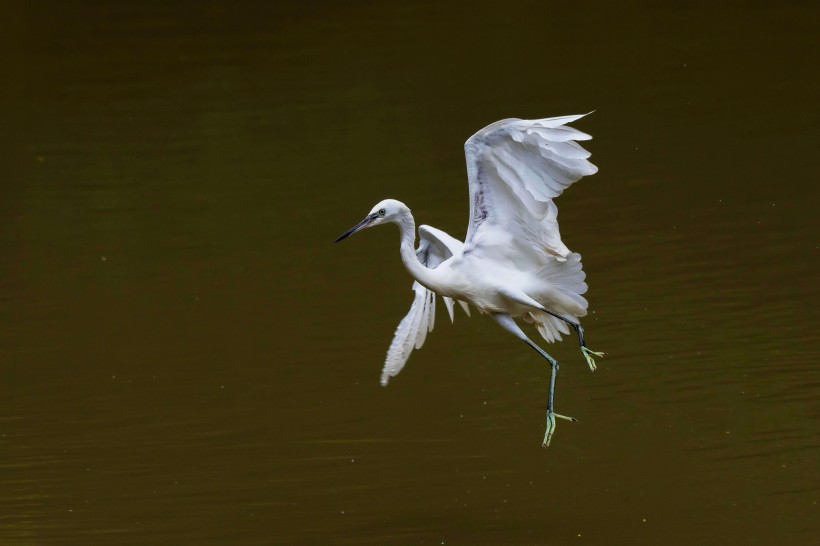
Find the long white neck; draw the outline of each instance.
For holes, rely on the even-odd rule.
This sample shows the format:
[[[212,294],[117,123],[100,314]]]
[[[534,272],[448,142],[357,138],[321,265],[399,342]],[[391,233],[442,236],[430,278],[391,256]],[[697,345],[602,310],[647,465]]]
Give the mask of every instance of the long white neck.
[[[414,219],[410,211],[406,210],[402,215],[395,223],[399,226],[401,241],[400,250],[402,262],[410,274],[422,285],[434,291],[438,285],[438,276],[435,269],[431,269],[420,263],[415,252],[415,246],[416,232]]]

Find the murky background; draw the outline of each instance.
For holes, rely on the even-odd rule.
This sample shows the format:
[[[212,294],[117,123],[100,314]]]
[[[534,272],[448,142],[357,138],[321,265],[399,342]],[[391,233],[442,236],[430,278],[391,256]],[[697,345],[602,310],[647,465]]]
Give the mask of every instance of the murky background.
[[[818,280],[818,6],[814,3],[651,3],[442,3],[30,2],[7,2],[0,48],[0,115],[0,544],[817,544],[819,539]],[[560,424],[549,451],[541,448],[548,369],[533,353],[485,317],[457,315],[452,326],[440,306],[436,330],[386,390],[377,381],[394,327],[410,307],[410,279],[400,263],[395,228],[368,231],[336,246],[331,242],[385,196],[407,201],[418,219],[463,238],[468,209],[462,142],[484,124],[505,117],[544,117],[597,110],[575,126],[595,136],[588,146],[601,172],[573,186],[558,202],[564,242],[584,255],[592,313],[585,321],[589,345],[609,354],[592,375],[571,340],[546,348],[562,362],[556,408],[582,421]]]

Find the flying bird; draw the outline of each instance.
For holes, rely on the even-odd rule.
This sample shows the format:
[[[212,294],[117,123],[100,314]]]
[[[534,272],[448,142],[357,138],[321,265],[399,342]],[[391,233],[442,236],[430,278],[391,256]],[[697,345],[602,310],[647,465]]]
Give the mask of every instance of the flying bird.
[[[582,353],[591,371],[596,369],[594,357],[604,356],[587,348],[579,318],[587,315],[588,301],[582,296],[587,290],[580,254],[570,251],[561,240],[554,201],[569,185],[598,170],[588,159],[591,154],[576,141],[590,140],[591,136],[568,126],[586,114],[533,120],[505,119],[491,124],[471,136],[465,144],[470,206],[468,229],[464,243],[434,227],[423,225],[418,227],[419,241],[417,248],[415,222],[409,208],[399,200],[387,199],[376,204],[364,219],[338,238],[338,242],[366,228],[389,223],[397,224],[400,231],[400,253],[403,264],[413,277],[414,300],[408,314],[401,320],[388,350],[381,377],[382,386],[401,371],[414,348],[420,348],[434,325],[436,295],[441,295],[452,322],[454,302],[458,302],[469,316],[469,305],[490,316],[504,329],[525,342],[550,363],[551,369],[543,447],[549,445],[556,426],[555,419],[577,420],[553,412],[556,376],[559,368],[557,361],[529,338],[516,323],[516,317],[532,324],[547,343],[557,341],[572,328],[577,335]]]

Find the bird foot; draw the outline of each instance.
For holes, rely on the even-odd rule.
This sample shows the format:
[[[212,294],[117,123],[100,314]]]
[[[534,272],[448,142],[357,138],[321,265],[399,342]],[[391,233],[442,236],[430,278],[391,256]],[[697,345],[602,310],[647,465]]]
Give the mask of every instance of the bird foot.
[[[546,429],[544,439],[542,443],[542,447],[545,448],[549,446],[552,436],[555,430],[556,426],[555,418],[558,418],[574,422],[579,421],[575,418],[562,415],[554,413],[554,412],[550,410],[547,412],[547,416]]]
[[[582,345],[581,349],[584,356],[589,366],[590,370],[594,372],[597,368],[595,361],[591,355],[599,357],[603,357],[606,353],[593,351],[586,347]]]

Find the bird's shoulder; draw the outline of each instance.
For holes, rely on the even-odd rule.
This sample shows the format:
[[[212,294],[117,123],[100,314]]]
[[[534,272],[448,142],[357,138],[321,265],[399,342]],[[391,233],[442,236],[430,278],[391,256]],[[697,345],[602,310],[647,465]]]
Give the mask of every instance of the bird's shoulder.
[[[519,118],[508,118],[491,123],[475,133],[466,140],[464,146],[466,155],[468,159],[476,155],[485,146],[490,146],[499,139],[509,135],[509,130],[512,123],[523,121]]]

